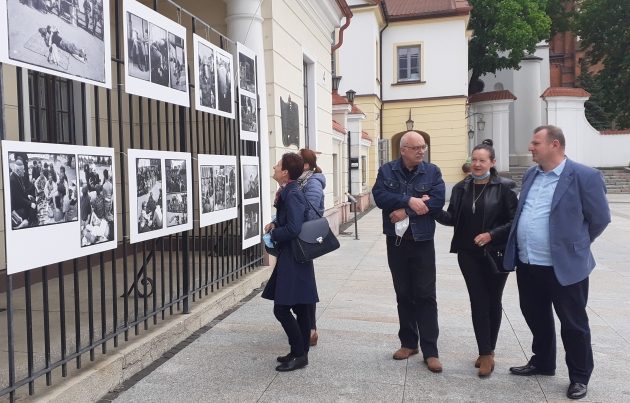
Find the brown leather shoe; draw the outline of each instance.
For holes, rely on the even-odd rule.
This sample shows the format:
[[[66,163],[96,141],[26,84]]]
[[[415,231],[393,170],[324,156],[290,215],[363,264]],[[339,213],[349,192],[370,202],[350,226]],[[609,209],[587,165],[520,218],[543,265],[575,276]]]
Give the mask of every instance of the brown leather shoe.
[[[311,347],[316,346],[318,342],[318,334],[316,330],[315,332],[311,333],[310,337],[310,341],[309,343]]]
[[[479,378],[480,377],[486,377],[490,376],[494,369],[494,359],[492,355],[481,355],[479,358],[480,365],[478,373]]]
[[[402,347],[393,353],[393,359],[398,360],[402,360],[407,359],[412,355],[418,354],[419,352],[419,348],[413,349]]]
[[[436,373],[440,373],[444,370],[441,363],[437,357],[429,357],[425,359],[425,363],[427,364],[428,369],[432,372]]]
[[[475,362],[475,368],[479,368],[480,366],[480,362],[481,356],[479,356]],[[493,350],[490,355],[494,358],[495,354]]]

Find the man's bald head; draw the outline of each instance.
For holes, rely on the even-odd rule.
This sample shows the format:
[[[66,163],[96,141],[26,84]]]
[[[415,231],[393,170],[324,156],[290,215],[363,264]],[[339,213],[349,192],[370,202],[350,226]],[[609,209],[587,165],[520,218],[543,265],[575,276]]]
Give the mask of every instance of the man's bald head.
[[[402,135],[400,146],[400,153],[404,164],[407,169],[413,169],[420,164],[424,157],[425,151],[427,150],[427,146],[423,136],[417,132],[413,131],[409,131]]]
[[[402,149],[405,145],[409,145],[410,142],[421,141],[422,144],[425,144],[424,137],[417,132],[413,131],[409,131],[405,133],[404,133],[400,141],[400,148]]]

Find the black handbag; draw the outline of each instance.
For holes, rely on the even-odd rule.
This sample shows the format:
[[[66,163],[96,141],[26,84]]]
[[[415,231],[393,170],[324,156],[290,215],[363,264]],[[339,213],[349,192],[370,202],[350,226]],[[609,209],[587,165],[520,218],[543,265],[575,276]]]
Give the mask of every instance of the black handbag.
[[[489,244],[484,247],[484,255],[491,270],[493,272],[497,274],[502,273],[508,273],[512,271],[504,269],[503,265],[504,251],[495,247],[491,244]]]
[[[327,219],[320,214],[311,204],[308,200],[306,200],[309,205],[319,216],[319,218],[304,222],[300,232],[296,238],[291,241],[291,247],[294,258],[298,263],[306,263],[335,250],[340,247],[340,243],[330,228]]]

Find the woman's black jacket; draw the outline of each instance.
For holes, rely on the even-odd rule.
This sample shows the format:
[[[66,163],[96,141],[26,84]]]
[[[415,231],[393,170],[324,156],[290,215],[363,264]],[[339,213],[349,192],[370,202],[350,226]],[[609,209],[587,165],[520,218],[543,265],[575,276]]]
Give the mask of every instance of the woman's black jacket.
[[[484,205],[482,221],[483,225],[480,233],[489,232],[491,236],[491,241],[497,249],[504,250],[518,202],[516,193],[514,191],[515,181],[492,174],[482,197]],[[473,178],[469,176],[453,186],[449,205],[447,211],[439,211],[435,216],[436,221],[446,226],[454,226],[454,232],[450,252],[455,254],[460,250],[461,232],[461,213],[464,198],[472,198]]]

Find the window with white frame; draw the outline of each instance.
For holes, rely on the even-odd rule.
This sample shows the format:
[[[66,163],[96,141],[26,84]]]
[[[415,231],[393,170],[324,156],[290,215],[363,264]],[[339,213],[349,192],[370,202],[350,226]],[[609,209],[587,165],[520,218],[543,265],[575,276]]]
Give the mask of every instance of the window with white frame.
[[[367,182],[367,173],[368,169],[367,162],[367,156],[363,155],[365,156],[361,156],[361,166],[362,182],[362,186],[365,186]]]
[[[316,113],[315,109],[316,105],[315,64],[313,60],[304,53],[303,64],[303,102],[304,108],[303,112],[304,120],[304,130],[305,138],[304,143],[306,148],[316,150],[318,146],[317,143]]]
[[[397,48],[398,78],[397,82],[416,81],[421,81],[420,69],[421,45],[413,45],[411,46],[401,46]]]

